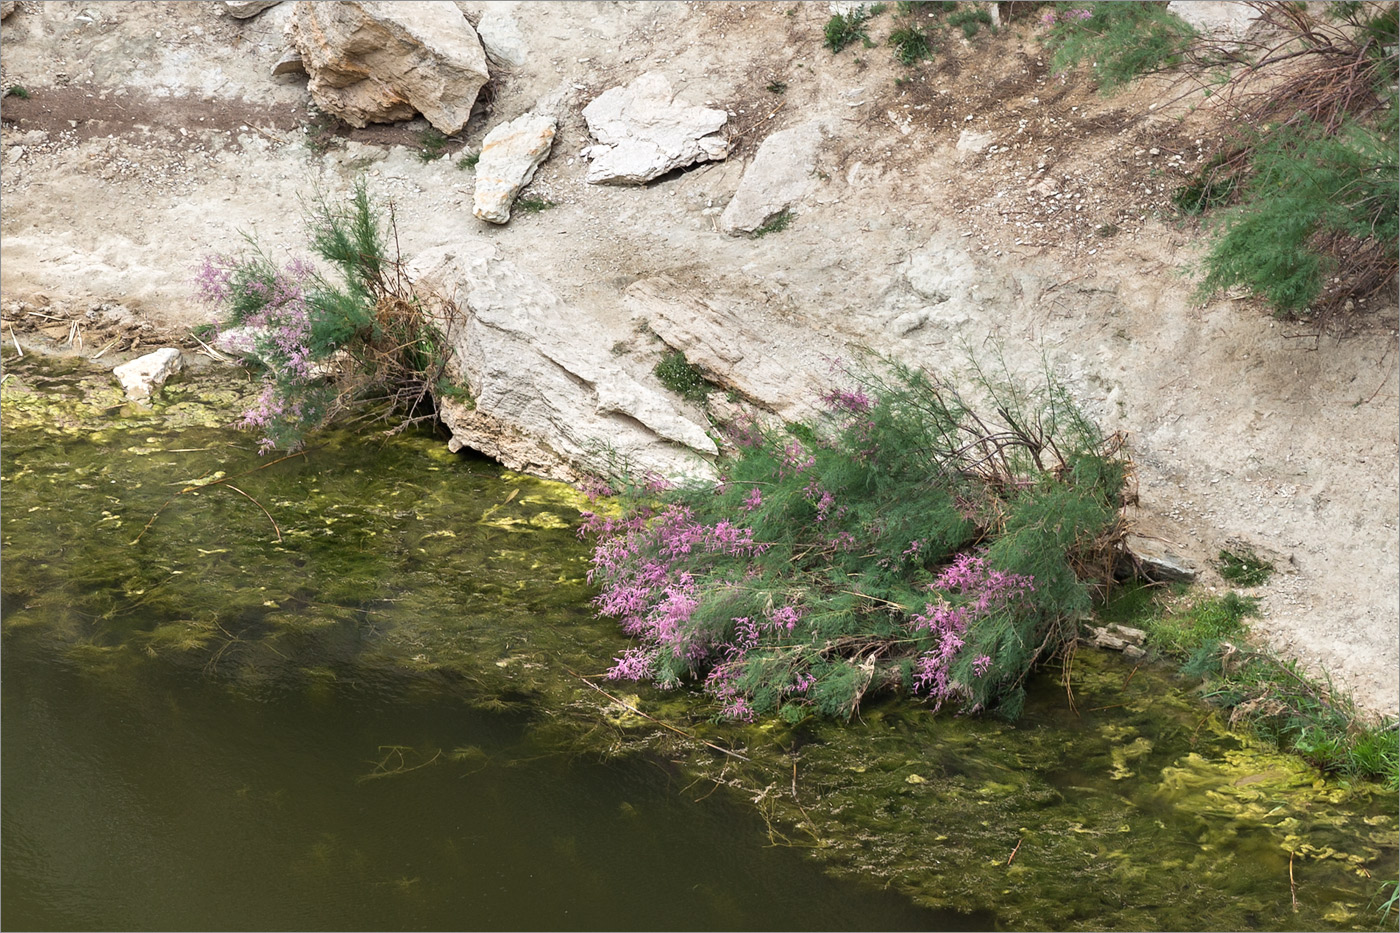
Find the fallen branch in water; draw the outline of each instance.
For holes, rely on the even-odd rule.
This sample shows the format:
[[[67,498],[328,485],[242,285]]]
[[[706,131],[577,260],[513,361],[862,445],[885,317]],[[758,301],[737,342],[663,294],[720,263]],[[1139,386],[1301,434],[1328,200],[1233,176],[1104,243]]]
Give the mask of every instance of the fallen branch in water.
[[[231,480],[243,477],[296,457],[305,455],[309,449],[303,449],[230,477],[221,477],[204,482],[197,480],[189,483],[177,493],[169,498],[159,507],[129,546],[136,545],[164,511],[177,497],[193,491],[219,485],[225,485],[254,502],[264,513],[272,524],[277,535],[277,542],[281,544],[282,538],[279,528],[269,512],[252,496],[231,484]]]
[[[714,750],[746,762],[752,761],[748,757],[703,739],[651,716],[602,689],[582,675],[564,665],[566,671],[616,704],[633,713],[672,732],[702,744]]]

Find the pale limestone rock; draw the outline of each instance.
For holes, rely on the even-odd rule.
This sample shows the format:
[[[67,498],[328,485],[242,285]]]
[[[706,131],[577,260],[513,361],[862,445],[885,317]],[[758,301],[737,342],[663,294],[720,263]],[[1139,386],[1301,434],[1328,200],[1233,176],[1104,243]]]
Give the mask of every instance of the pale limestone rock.
[[[583,109],[583,116],[598,145],[590,147],[588,154],[592,161],[585,180],[594,184],[643,184],[670,171],[702,161],[724,159],[729,153],[728,141],[719,133],[728,119],[723,110],[693,106],[678,102],[666,76],[648,71],[627,85],[606,91]]]
[[[447,329],[459,377],[470,390],[475,408],[444,399],[439,413],[452,432],[451,449],[471,447],[514,469],[570,481],[580,468],[605,470],[611,460],[621,460],[637,471],[654,470],[665,475],[711,475],[710,461],[718,451],[702,426],[680,414],[674,398],[633,378],[610,352],[608,339],[590,324],[585,310],[569,307],[539,279],[504,259],[494,245],[484,240],[466,240],[424,251],[407,269],[416,287],[435,291],[457,304],[463,319]]]
[[[15,0],[4,0],[4,2],[0,2],[0,20],[7,18],[14,10],[16,6]]]
[[[1244,38],[1262,14],[1244,2],[1219,2],[1215,0],[1193,0],[1189,2],[1174,0],[1167,5],[1168,12],[1177,16],[1199,32],[1235,39]]]
[[[1157,582],[1193,582],[1197,576],[1197,571],[1188,560],[1174,552],[1162,541],[1135,534],[1128,534],[1124,541],[1124,549],[1130,561],[1136,565],[1147,579]]]
[[[183,363],[180,351],[174,348],[164,348],[114,367],[113,372],[129,398],[138,401],[148,401],[164,384],[168,378],[181,370]]]
[[[307,74],[306,68],[300,52],[293,47],[284,51],[280,58],[274,65],[271,72],[274,77],[289,74]]]
[[[225,6],[231,16],[241,19],[250,18],[273,6],[277,5],[282,0],[226,0]]]
[[[502,225],[509,220],[511,206],[522,188],[532,179],[539,165],[548,157],[555,136],[557,121],[552,114],[529,113],[494,128],[484,139],[477,165],[473,213],[478,219]]]
[[[498,67],[520,67],[525,63],[527,49],[513,10],[520,4],[512,0],[497,0],[486,5],[475,27],[489,61]]]
[[[484,52],[472,26],[450,0],[432,2],[378,2],[347,0],[316,2],[298,0],[287,28],[288,39],[301,55],[310,78],[309,89],[318,106],[358,128],[372,122],[393,122],[410,119],[420,112],[438,131],[451,136],[466,125],[480,89],[490,79]]]
[[[802,200],[812,186],[817,152],[824,138],[822,127],[818,120],[770,135],[760,146],[752,164],[748,166],[736,192],[721,215],[719,223],[722,230],[733,235],[749,234]]]
[[[711,302],[667,276],[655,276],[631,284],[624,295],[628,308],[668,346],[682,352],[687,360],[717,384],[766,409],[790,419],[801,418],[824,386],[814,373],[801,366],[792,350],[798,346],[818,353],[822,348],[822,338],[778,319],[738,313],[732,304]],[[838,343],[825,348],[828,357],[840,356]]]

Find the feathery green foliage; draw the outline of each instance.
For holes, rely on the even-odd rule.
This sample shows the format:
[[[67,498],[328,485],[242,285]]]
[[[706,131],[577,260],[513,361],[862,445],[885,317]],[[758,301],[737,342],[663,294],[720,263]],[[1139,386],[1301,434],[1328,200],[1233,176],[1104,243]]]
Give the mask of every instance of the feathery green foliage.
[[[603,585],[599,611],[616,616],[639,641],[611,674],[670,685],[701,675],[724,717],[745,719],[775,714],[793,722],[809,714],[849,718],[869,691],[900,689],[969,710],[994,709],[1015,716],[1028,670],[1075,638],[1075,619],[1089,607],[1089,586],[1108,572],[1130,467],[1116,438],[1105,438],[1053,380],[1034,391],[976,374],[989,399],[987,413],[978,412],[950,383],[893,363],[885,370],[860,375],[857,389],[828,392],[824,416],[772,430],[748,420],[728,427],[737,452],[722,463],[720,483],[669,488],[658,482],[628,485],[622,519],[591,518],[587,527],[599,534],[593,577]]]
[[[427,416],[433,391],[451,391],[447,368],[450,353],[441,328],[452,324],[456,312],[449,301],[416,293],[388,248],[383,214],[370,197],[364,179],[357,180],[348,203],[317,197],[307,210],[306,218],[311,248],[334,272],[329,278],[299,258],[278,267],[254,242],[243,256],[208,256],[196,279],[201,297],[222,311],[225,324],[247,328],[243,354],[264,369],[264,394],[244,416],[241,425],[262,432],[262,449],[299,447],[308,433],[351,408],[377,404],[383,416],[407,411],[400,426]]]
[[[1396,109],[1393,105],[1384,123],[1371,129],[1350,121],[1337,133],[1328,133],[1322,125],[1308,119],[1265,136],[1253,148],[1250,174],[1239,192],[1240,204],[1222,213],[1217,224],[1220,234],[1205,261],[1199,296],[1206,297],[1237,284],[1245,285],[1283,312],[1304,313],[1322,293],[1328,278],[1340,272],[1339,250],[1326,248],[1329,242],[1342,241],[1394,255],[1400,238],[1397,228],[1397,201],[1400,197],[1400,160],[1397,156]]]
[[[1165,4],[1130,2],[1055,3],[1055,12],[1046,20],[1052,24],[1045,43],[1052,52],[1051,68],[1056,72],[1064,71],[1088,61],[1095,79],[1105,93],[1143,74],[1164,69],[1180,63],[1194,30],[1167,10]]]

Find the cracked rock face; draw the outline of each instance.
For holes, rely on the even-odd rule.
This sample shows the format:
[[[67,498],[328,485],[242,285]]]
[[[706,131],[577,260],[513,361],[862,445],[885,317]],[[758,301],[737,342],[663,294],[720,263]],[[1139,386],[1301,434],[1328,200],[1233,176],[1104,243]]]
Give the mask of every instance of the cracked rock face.
[[[609,460],[621,461],[634,470],[706,475],[718,450],[702,426],[676,410],[675,399],[633,377],[606,349],[580,335],[591,328],[586,312],[568,306],[539,279],[503,258],[495,246],[483,240],[464,240],[422,252],[407,268],[417,287],[431,289],[457,306],[461,318],[446,326],[462,382],[469,388],[475,406],[449,402],[439,412],[452,431],[451,449],[470,447],[497,459],[510,468],[570,481],[577,477],[574,463],[603,470]]]
[[[354,126],[408,120],[420,113],[434,128],[450,136],[466,125],[479,90],[490,79],[485,55],[476,32],[451,0],[436,2],[310,2],[298,0],[287,28],[288,40],[300,54],[310,79],[309,91],[319,107]]]
[[[592,184],[640,185],[676,169],[704,161],[725,159],[730,144],[720,132],[728,118],[722,110],[689,105],[675,100],[671,84],[664,75],[648,71],[625,86],[614,88],[600,95],[582,111],[591,134],[600,143],[587,150],[592,161],[585,180]]]

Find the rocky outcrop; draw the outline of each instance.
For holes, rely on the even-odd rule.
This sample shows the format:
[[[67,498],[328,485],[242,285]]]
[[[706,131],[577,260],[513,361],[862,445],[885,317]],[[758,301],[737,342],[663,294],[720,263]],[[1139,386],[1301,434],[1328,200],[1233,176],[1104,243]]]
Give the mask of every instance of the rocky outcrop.
[[[15,0],[4,0],[4,2],[0,2],[0,20],[7,18],[14,10],[16,6]]]
[[[446,325],[460,380],[468,387],[475,405],[444,400],[439,413],[452,432],[451,448],[469,447],[496,458],[510,468],[566,480],[577,478],[577,465],[603,470],[611,463],[624,463],[634,471],[656,470],[667,475],[707,475],[717,448],[702,426],[677,412],[674,398],[632,376],[606,348],[584,311],[569,307],[540,280],[503,258],[495,246],[485,240],[468,240],[424,251],[407,267],[418,290],[432,290],[456,304],[461,318]]]
[[[723,110],[688,105],[678,101],[666,76],[648,71],[625,86],[606,91],[582,110],[586,122],[597,143],[584,153],[592,160],[585,181],[595,184],[640,185],[676,169],[704,161],[725,159],[730,149],[727,139],[720,133],[728,118]]]
[[[180,350],[173,348],[164,348],[114,367],[113,372],[129,398],[136,401],[148,401],[165,383],[169,378],[184,367]]]
[[[230,15],[236,18],[243,19],[250,18],[273,6],[277,5],[282,0],[226,0],[225,7]]]
[[[749,234],[799,202],[806,194],[813,182],[817,152],[823,140],[822,126],[818,120],[770,135],[761,145],[751,165],[746,169],[737,191],[720,216],[720,228],[733,235]]]
[[[829,346],[811,332],[765,316],[747,320],[723,305],[702,297],[665,275],[634,282],[626,291],[626,301],[635,318],[639,319],[668,346],[682,352],[688,361],[716,383],[765,409],[791,419],[802,417],[822,387],[810,371],[804,372],[794,347],[803,347],[815,358],[839,356],[836,343]]]
[[[402,121],[420,114],[436,129],[451,136],[466,125],[479,91],[489,78],[485,54],[474,29],[451,0],[436,2],[313,2],[298,0],[287,28],[288,41],[300,54],[310,78],[309,89],[318,107],[359,128],[371,123]]]
[[[506,223],[510,217],[511,206],[522,188],[533,178],[537,168],[548,157],[555,136],[557,121],[552,114],[529,113],[494,128],[484,139],[476,169],[473,214],[479,219],[498,224]]]

